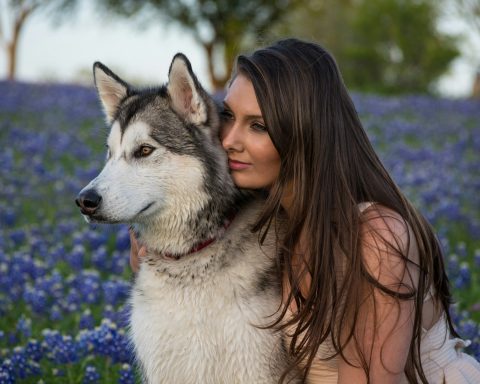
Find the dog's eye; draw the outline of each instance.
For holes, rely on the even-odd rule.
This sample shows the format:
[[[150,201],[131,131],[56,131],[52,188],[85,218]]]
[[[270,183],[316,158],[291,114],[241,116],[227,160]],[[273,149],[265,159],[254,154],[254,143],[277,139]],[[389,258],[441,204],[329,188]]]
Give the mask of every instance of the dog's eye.
[[[134,153],[134,157],[137,158],[146,157],[150,155],[154,150],[154,148],[150,146],[142,145],[144,146],[140,146]]]

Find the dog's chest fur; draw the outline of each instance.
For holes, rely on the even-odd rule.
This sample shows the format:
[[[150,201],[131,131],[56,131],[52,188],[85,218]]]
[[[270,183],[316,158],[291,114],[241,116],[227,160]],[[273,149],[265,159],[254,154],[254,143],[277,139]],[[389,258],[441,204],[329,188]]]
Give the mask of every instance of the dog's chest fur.
[[[132,310],[131,323],[132,337],[148,383],[275,383],[286,366],[286,353],[280,332],[258,328],[274,321],[280,302],[280,288],[274,260],[274,236],[269,236],[261,249],[258,243],[258,235],[250,232],[250,224],[257,214],[257,205],[253,204],[239,213],[224,236],[201,251],[179,260],[169,260],[151,256],[146,258],[139,271],[132,296]]]

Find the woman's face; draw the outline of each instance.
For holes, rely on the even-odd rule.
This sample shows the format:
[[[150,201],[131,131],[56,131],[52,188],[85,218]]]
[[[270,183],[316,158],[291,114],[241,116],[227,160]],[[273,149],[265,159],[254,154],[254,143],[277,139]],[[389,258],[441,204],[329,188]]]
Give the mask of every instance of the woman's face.
[[[252,83],[245,75],[238,74],[229,88],[224,101],[223,124],[220,137],[224,148],[227,152],[229,161],[229,166],[234,183],[241,188],[255,189],[270,188],[279,175],[280,167],[280,157],[270,138],[265,125]]]

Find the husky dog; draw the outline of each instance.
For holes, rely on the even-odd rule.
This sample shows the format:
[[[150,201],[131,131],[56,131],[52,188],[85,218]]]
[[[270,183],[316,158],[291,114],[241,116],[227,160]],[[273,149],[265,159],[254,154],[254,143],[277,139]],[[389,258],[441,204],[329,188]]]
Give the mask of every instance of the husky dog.
[[[280,286],[274,258],[276,237],[272,229],[260,247],[257,234],[251,233],[251,226],[263,206],[261,200],[240,198],[229,174],[226,155],[218,138],[220,122],[216,105],[200,85],[187,58],[178,53],[171,62],[168,84],[158,88],[134,89],[101,63],[94,63],[95,84],[111,130],[107,140],[107,160],[102,172],[80,192],[76,201],[87,221],[102,223],[130,223],[141,242],[147,245],[148,254],[141,262],[131,296],[132,309],[130,323],[132,342],[146,382],[153,384],[164,383],[276,383],[289,362],[281,332],[265,328],[272,320],[281,303]]]

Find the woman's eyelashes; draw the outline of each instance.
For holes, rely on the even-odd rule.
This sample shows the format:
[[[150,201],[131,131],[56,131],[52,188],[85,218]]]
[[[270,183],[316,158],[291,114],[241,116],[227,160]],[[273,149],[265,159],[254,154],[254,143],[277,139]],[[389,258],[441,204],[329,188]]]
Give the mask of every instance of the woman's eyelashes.
[[[259,122],[252,122],[251,127],[254,130],[260,132],[265,132],[267,131],[267,127],[263,124]]]
[[[231,121],[235,120],[235,116],[231,110],[226,107],[225,106],[221,112],[220,111],[220,116],[223,121]],[[261,122],[256,120],[252,120],[249,125],[252,130],[259,132],[266,132],[267,128],[264,123]],[[250,121],[251,118],[246,119]]]
[[[234,118],[234,116],[232,112],[226,108],[224,108],[220,113],[220,118],[221,116],[222,120],[233,120]]]

